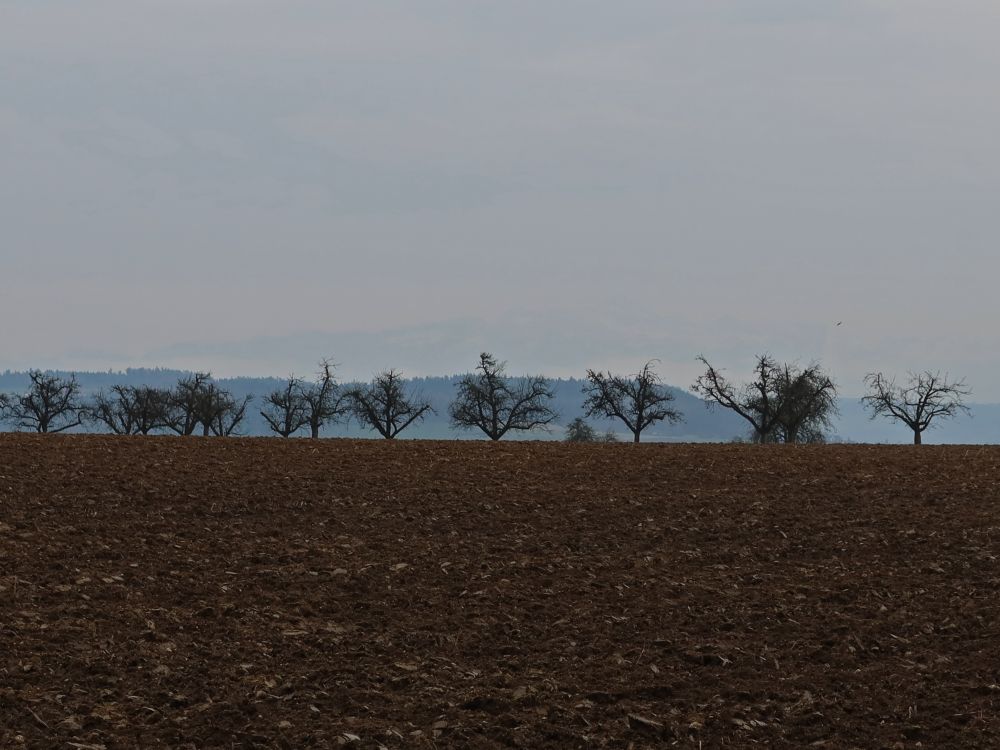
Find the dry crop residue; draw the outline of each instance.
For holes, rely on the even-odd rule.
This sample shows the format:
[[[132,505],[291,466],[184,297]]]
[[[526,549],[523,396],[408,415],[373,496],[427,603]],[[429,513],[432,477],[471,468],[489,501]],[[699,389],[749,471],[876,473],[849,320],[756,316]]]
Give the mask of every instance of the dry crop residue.
[[[0,748],[620,747],[999,747],[997,702],[1000,697],[1000,449],[972,447],[601,445],[0,435]]]

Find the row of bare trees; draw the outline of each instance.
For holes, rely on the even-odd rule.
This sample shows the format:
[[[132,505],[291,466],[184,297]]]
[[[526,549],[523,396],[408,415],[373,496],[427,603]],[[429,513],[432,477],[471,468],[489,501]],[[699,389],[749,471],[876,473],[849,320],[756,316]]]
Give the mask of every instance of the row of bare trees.
[[[0,417],[15,428],[43,433],[60,433],[86,424],[99,425],[116,434],[149,434],[156,431],[170,431],[182,435],[194,434],[227,436],[235,434],[246,415],[251,397],[237,398],[214,382],[209,373],[195,373],[181,378],[173,389],[139,386],[117,385],[106,391],[101,391],[89,400],[84,398],[81,386],[75,376],[64,377],[51,373],[34,370],[29,372],[30,385],[25,393],[0,395]]]
[[[832,418],[837,414],[836,388],[830,377],[815,363],[805,368],[779,363],[769,355],[759,355],[756,360],[752,380],[736,386],[702,356],[698,358],[707,369],[694,383],[692,390],[703,397],[707,403],[729,409],[748,421],[755,442],[820,442],[832,424]],[[861,401],[873,419],[882,416],[903,424],[912,431],[914,444],[921,444],[923,432],[935,422],[971,412],[964,400],[972,393],[964,380],[952,380],[938,372],[909,372],[906,381],[900,384],[880,372],[870,373],[864,378],[868,391]]]
[[[198,372],[182,377],[173,388],[117,385],[86,399],[75,375],[65,377],[33,369],[29,374],[29,388],[22,394],[0,394],[0,418],[17,429],[46,433],[58,433],[86,425],[95,425],[116,434],[131,435],[170,431],[179,435],[228,436],[238,434],[247,416],[253,396],[237,397],[214,381],[210,373]],[[345,391],[335,380],[332,362],[323,360],[318,378],[312,382],[290,377],[285,387],[266,395],[260,414],[273,432],[286,437],[307,427],[314,438],[318,437],[323,426],[339,421],[351,413],[389,438],[412,421],[398,423],[399,413],[408,409],[398,372],[390,371],[377,376],[371,387]],[[385,392],[389,397],[388,412],[373,410],[372,405]],[[416,417],[426,411],[418,408]]]
[[[85,400],[76,376],[64,377],[36,370],[29,372],[30,388],[23,394],[0,394],[0,419],[20,429],[49,434],[93,423],[117,434],[147,434],[162,430],[180,435],[229,436],[239,433],[253,396],[238,397],[218,385],[209,373],[197,372],[181,378],[173,388],[119,385]],[[751,380],[736,385],[702,356],[698,360],[707,368],[691,387],[710,406],[728,409],[747,421],[752,441],[762,443],[822,442],[837,413],[836,385],[816,362],[805,367],[779,362],[767,354],[757,356]],[[428,400],[407,385],[398,369],[379,372],[369,384],[344,387],[335,379],[335,365],[326,358],[312,381],[291,376],[282,387],[266,395],[259,413],[272,432],[286,438],[305,429],[316,439],[324,427],[351,418],[389,440],[435,411]],[[558,418],[551,381],[541,376],[509,377],[504,363],[484,351],[475,370],[457,380],[455,397],[448,409],[451,425],[458,429],[477,429],[495,442],[510,433],[545,429]],[[672,394],[655,371],[653,359],[631,376],[588,370],[583,392],[585,416],[620,420],[638,443],[644,430],[660,422],[676,423],[684,420]],[[880,373],[871,373],[864,379],[869,392],[861,399],[873,418],[882,416],[904,424],[913,432],[914,444],[934,422],[970,412],[964,400],[971,392],[964,382],[929,372],[911,373],[902,385]],[[569,439],[589,442],[597,437],[581,418],[572,422]]]
[[[310,430],[311,438],[318,438],[321,430],[325,425],[339,421],[349,412],[350,406],[349,400],[338,384],[334,376],[334,365],[329,359],[320,361],[320,369],[316,381],[308,382],[293,376],[289,378],[284,387],[268,394],[260,414],[273,432],[286,438],[306,427]]]
[[[482,353],[476,370],[460,379],[457,385],[457,395],[449,410],[452,426],[461,429],[479,429],[492,440],[498,440],[511,431],[528,431],[546,427],[558,418],[558,414],[550,405],[554,397],[550,382],[542,376],[511,378],[506,375],[505,364],[488,353]],[[651,360],[637,374],[625,376],[591,370],[587,370],[587,382],[583,389],[585,416],[618,419],[628,428],[637,444],[644,429],[662,421],[677,422],[684,420],[682,414],[672,406],[675,398],[655,372]],[[585,442],[592,434],[580,419],[573,421],[570,435],[576,442]]]
[[[806,443],[823,441],[837,415],[837,389],[831,377],[815,362],[804,368],[788,363],[782,363],[764,353],[756,358],[751,381],[736,385],[702,355],[698,359],[706,369],[692,385],[692,391],[703,398],[708,406],[728,409],[749,423],[751,440],[760,443]],[[923,432],[939,421],[970,413],[964,399],[972,394],[964,380],[952,380],[938,372],[925,371],[918,373],[910,372],[901,384],[879,372],[869,373],[864,380],[868,391],[861,400],[871,418],[884,417],[903,424],[912,431],[914,444],[921,444]],[[684,418],[672,407],[673,395],[667,392],[649,361],[639,373],[627,377],[589,371],[585,405],[589,416],[617,417],[631,431],[637,443],[644,428],[661,421],[676,422]],[[571,439],[581,440],[581,425],[576,424],[570,433]]]

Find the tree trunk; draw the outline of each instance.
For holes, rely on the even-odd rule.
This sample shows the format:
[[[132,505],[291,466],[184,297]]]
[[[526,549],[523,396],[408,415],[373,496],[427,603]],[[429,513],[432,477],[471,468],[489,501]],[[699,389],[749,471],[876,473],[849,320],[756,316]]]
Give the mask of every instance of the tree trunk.
[[[640,431],[634,431],[634,443],[638,444],[640,441]]]
[[[922,432],[915,429],[914,432],[914,438],[913,445],[920,445],[922,442]]]
[[[311,439],[319,439],[319,424],[315,424],[311,424]]]

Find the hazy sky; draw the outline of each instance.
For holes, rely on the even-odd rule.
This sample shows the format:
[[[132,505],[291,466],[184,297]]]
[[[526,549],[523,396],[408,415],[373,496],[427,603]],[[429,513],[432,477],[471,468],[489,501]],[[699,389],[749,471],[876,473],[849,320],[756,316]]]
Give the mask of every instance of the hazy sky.
[[[801,361],[821,358],[849,395],[870,369],[938,368],[967,376],[979,400],[1000,400],[1000,6],[996,0],[583,0],[323,1],[266,0],[0,0],[0,367],[51,366],[104,369],[129,365],[202,366],[223,374],[305,374],[320,355],[333,355],[351,377],[393,364],[415,374],[467,370],[483,347],[510,361],[511,369],[578,375],[587,366],[631,369],[656,356],[669,382],[690,384],[701,352],[738,375],[758,350]]]

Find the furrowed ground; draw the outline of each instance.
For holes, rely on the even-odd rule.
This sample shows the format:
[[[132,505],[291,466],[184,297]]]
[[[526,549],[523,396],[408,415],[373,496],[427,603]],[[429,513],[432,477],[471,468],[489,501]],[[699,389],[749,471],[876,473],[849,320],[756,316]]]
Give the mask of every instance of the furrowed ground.
[[[1000,746],[1000,598],[1000,449],[976,447],[792,447],[305,440],[0,436],[0,748],[618,747],[991,747]]]

